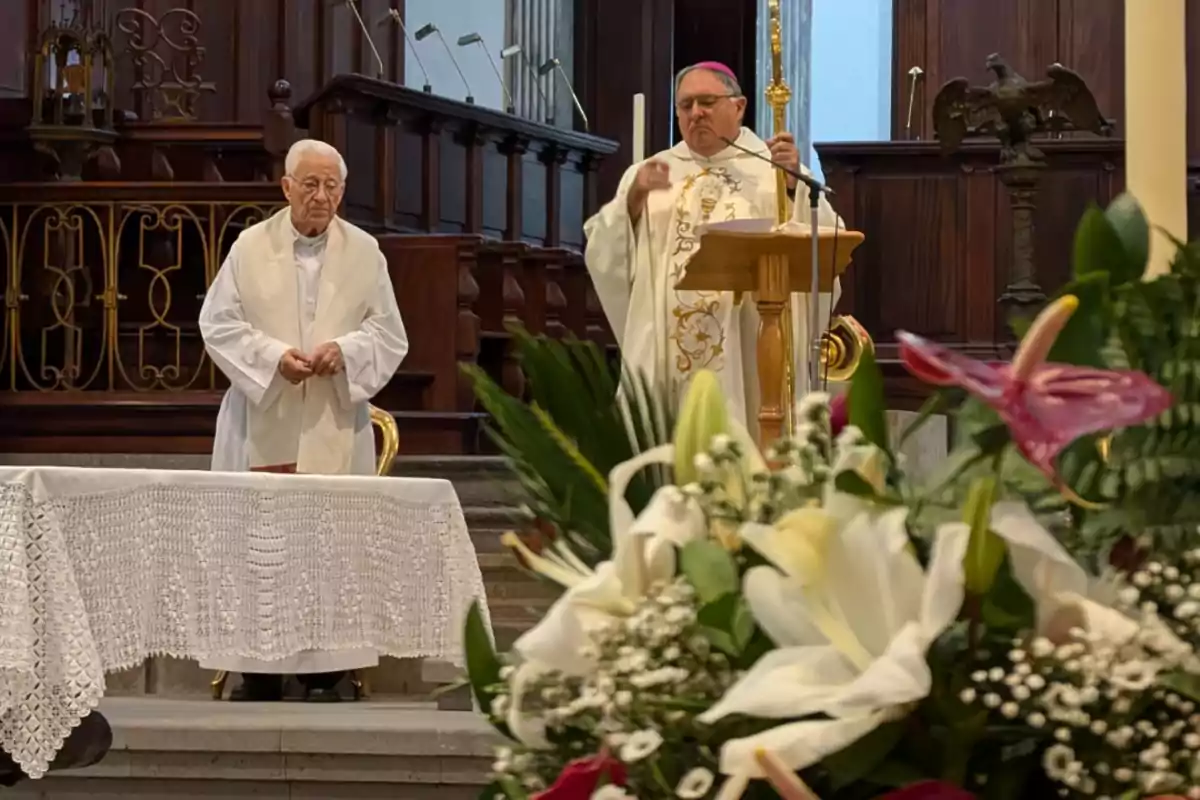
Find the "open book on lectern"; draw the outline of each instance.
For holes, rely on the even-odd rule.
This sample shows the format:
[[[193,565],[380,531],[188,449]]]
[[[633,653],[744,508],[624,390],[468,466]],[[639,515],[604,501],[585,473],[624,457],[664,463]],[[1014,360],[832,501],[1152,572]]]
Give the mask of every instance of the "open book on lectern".
[[[726,232],[756,234],[762,234],[775,232],[807,235],[811,229],[807,221],[791,220],[781,225],[772,218],[747,218],[707,223],[697,226],[697,235],[702,235],[708,232]],[[827,236],[835,233],[843,233],[847,230],[843,224],[838,226],[818,226],[817,231],[819,235]]]

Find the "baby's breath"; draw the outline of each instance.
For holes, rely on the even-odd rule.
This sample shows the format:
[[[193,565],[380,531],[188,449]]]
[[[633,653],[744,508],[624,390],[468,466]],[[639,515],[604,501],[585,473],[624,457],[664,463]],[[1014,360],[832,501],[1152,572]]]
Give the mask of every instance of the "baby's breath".
[[[698,746],[701,734],[693,718],[718,700],[738,677],[726,657],[712,648],[697,621],[698,603],[691,585],[681,578],[652,588],[627,618],[615,619],[594,634],[588,655],[597,667],[584,677],[553,672],[542,675],[523,691],[521,713],[543,719],[553,750],[538,751],[509,748],[498,751],[493,770],[497,777],[516,782],[533,791],[551,784],[566,761],[606,750],[626,763],[631,786],[655,787],[660,791],[637,796],[660,796],[664,781],[673,788],[688,771],[706,760],[715,767],[714,755]],[[657,758],[667,750],[678,764],[665,776]],[[493,704],[507,712],[512,696],[503,691]]]
[[[742,447],[730,436],[715,436],[708,452],[699,454],[694,462],[702,479],[691,487],[691,494],[696,497],[710,520],[771,524],[788,511],[803,506],[820,497],[825,486],[832,477],[832,468],[840,448],[860,444],[861,433],[850,427],[835,441],[830,428],[830,398],[824,392],[808,394],[796,406],[796,427],[792,435],[781,440],[763,455],[773,464],[770,470],[747,476],[744,472]]]
[[[1042,765],[1047,777],[1059,785],[1063,797],[1120,798],[1134,791],[1136,796],[1186,791],[1200,780],[1200,718],[1195,703],[1159,683],[1160,675],[1195,666],[1195,652],[1168,635],[1154,613],[1142,614],[1137,633],[1127,641],[1109,642],[1097,634],[1074,627],[1065,642],[1057,643],[1043,637],[1014,641],[1003,665],[975,671],[960,698],[964,703],[979,703],[1009,723],[1021,721],[1046,739]],[[1188,797],[1200,798],[1200,790],[1192,790]]]
[[[1170,631],[1194,650],[1200,649],[1200,548],[1186,552],[1178,565],[1149,560],[1132,574],[1127,584],[1117,592],[1117,605],[1132,613],[1152,614]]]

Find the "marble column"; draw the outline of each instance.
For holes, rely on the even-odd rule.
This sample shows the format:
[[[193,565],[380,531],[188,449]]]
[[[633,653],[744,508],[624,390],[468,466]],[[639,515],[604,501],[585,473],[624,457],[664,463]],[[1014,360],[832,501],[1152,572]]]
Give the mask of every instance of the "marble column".
[[[812,0],[781,0],[782,54],[783,79],[793,93],[786,114],[785,128],[795,135],[802,160],[806,159],[810,149],[809,117],[811,92],[810,79],[812,16]],[[774,134],[773,110],[766,102],[764,93],[772,78],[772,63],[768,9],[768,0],[758,0],[756,52],[756,119],[750,123],[764,140]]]
[[[1125,5],[1125,72],[1126,188],[1143,206],[1152,228],[1151,254],[1146,277],[1166,272],[1176,249],[1166,234],[1187,241],[1187,57],[1185,0],[1155,0],[1151,3],[1129,1]]]

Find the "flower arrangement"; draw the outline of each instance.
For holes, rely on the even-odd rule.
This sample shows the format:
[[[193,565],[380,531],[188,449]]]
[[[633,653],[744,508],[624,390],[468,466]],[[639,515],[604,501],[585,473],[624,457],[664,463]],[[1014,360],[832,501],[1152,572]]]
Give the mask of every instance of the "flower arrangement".
[[[900,333],[901,359],[910,371],[938,389],[902,440],[936,412],[954,414],[959,441],[941,474],[916,479],[890,445],[880,371],[868,352],[846,395],[803,397],[792,434],[763,453],[727,411],[715,375],[697,373],[673,421],[669,403],[629,376],[616,404],[618,380],[590,345],[517,336],[534,399],[524,404],[473,372],[477,394],[493,418],[491,434],[515,464],[536,531],[504,538],[526,568],[564,588],[551,610],[505,654],[496,653],[477,609],[468,616],[465,634],[469,682],[481,710],[504,738],[485,797],[515,800],[803,799],[984,800],[1052,796],[1130,800],[1168,795],[1200,799],[1200,522],[1191,492],[1200,468],[1200,437],[1192,436],[1200,258],[1183,245],[1169,275],[1141,283],[1150,234],[1136,202],[1123,197],[1105,212],[1089,210],[1076,239],[1076,283],[1031,321],[1011,364],[982,364],[913,335]]]

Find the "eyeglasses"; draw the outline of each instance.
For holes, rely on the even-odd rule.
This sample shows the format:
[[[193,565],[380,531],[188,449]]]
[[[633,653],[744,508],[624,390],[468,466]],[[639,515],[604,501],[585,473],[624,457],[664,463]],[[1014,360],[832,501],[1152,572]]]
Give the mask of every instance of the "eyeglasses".
[[[311,177],[297,183],[305,195],[316,194],[320,189],[324,188],[325,192],[330,195],[334,195],[340,192],[344,189],[344,183],[340,181],[330,180],[322,181],[316,178]]]
[[[737,95],[729,94],[721,94],[719,95],[699,95],[689,98],[678,99],[675,105],[677,113],[684,114],[691,112],[694,106],[704,109],[711,109],[721,100],[735,97]]]

